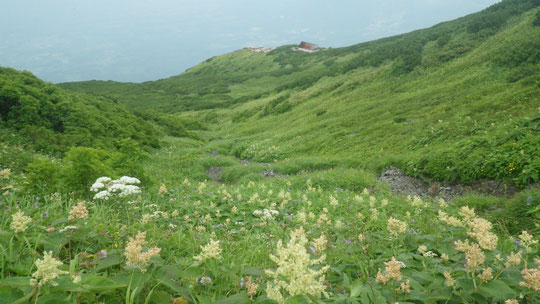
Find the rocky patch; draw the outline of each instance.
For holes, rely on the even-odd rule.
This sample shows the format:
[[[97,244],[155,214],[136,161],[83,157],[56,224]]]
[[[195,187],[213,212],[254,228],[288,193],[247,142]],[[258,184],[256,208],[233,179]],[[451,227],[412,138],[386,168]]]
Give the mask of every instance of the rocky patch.
[[[430,184],[418,178],[408,176],[400,168],[392,167],[383,170],[378,180],[387,183],[395,193],[406,195],[416,195],[422,197],[430,197],[436,199],[442,198],[448,202],[455,197],[468,193],[476,193],[497,196],[510,196],[518,192],[518,188],[512,185],[493,180],[487,180],[477,181],[469,185],[455,184],[443,184],[437,182]]]
[[[211,167],[204,171],[211,179],[218,182],[222,182],[221,177],[222,171],[222,167]]]

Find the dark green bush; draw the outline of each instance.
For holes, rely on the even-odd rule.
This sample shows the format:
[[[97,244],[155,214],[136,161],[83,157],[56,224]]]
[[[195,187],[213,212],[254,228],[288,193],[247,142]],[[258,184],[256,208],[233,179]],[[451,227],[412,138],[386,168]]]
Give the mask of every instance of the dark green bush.
[[[111,168],[106,165],[106,161],[110,155],[106,152],[99,149],[84,147],[72,147],[66,154],[64,160],[66,164],[63,172],[62,173],[64,182],[68,187],[70,189],[88,194],[90,186],[98,177],[105,176],[111,176]]]

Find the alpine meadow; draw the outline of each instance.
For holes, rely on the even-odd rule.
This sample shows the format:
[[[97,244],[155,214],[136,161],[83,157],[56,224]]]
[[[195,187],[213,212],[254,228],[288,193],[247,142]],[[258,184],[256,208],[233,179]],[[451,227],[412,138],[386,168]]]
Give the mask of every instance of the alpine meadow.
[[[482,11],[421,30],[341,48],[313,48],[287,44],[273,49],[246,48],[208,59],[175,77],[139,83],[94,80],[51,84],[28,72],[0,66],[0,303],[147,303],[288,303],[540,303],[540,0],[503,0]]]

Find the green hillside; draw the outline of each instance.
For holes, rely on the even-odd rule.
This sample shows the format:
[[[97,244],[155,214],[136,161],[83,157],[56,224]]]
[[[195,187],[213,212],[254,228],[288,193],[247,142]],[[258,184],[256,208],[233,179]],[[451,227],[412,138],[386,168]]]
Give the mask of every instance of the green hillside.
[[[80,146],[109,149],[115,147],[115,141],[128,138],[143,146],[158,147],[157,133],[150,124],[137,117],[124,106],[105,98],[65,91],[50,83],[44,82],[28,72],[21,72],[8,68],[0,68],[0,123],[3,128],[9,128],[19,133],[36,150],[47,152],[65,152],[70,146]]]
[[[311,54],[291,51],[290,46],[283,46],[265,55],[244,50],[209,59],[176,77],[140,84],[92,81],[60,84],[63,88],[111,97],[137,111],[156,110],[174,114],[180,120],[196,117],[217,131],[206,134],[210,138],[222,138],[220,152],[250,158],[254,156],[241,150],[255,143],[259,153],[272,146],[278,147],[277,159],[302,156],[325,156],[351,159],[359,167],[378,169],[393,164],[405,169],[411,174],[437,180],[468,183],[476,179],[490,178],[508,181],[521,186],[538,181],[539,161],[539,113],[536,105],[539,99],[540,47],[540,27],[535,23],[538,18],[538,1],[503,1],[481,12],[440,24],[428,29],[343,48],[322,50]]]

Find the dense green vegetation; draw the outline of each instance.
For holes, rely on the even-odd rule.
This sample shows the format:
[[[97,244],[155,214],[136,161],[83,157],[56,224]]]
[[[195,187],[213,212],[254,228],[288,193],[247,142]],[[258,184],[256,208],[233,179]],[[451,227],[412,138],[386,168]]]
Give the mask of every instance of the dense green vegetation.
[[[0,68],[0,122],[4,128],[9,127],[27,139],[29,144],[35,149],[50,153],[64,152],[72,146],[81,146],[108,149],[114,148],[117,140],[130,139],[143,146],[158,147],[157,134],[153,127],[127,110],[124,106],[107,99],[65,91],[50,83],[45,83],[28,72],[20,72],[7,68]]]
[[[302,54],[285,45],[265,55],[242,50],[209,59],[178,76],[141,84],[93,81],[55,85],[39,80],[30,73],[0,67],[0,303],[277,303],[538,303],[540,213],[540,102],[540,2],[536,0],[505,0],[483,11],[419,31],[342,48]],[[378,179],[381,169],[393,165],[429,182],[468,184],[488,178],[512,184],[521,191],[510,197],[498,197],[470,192],[445,203],[436,193],[422,198],[397,195]]]
[[[423,30],[339,49],[329,49],[310,54],[292,51],[289,46],[280,47],[266,55],[242,50],[210,59],[178,76],[140,84],[125,84],[110,82],[85,82],[60,84],[65,88],[108,96],[143,112],[150,108],[170,113],[184,111],[174,116],[179,120],[188,115],[218,128],[210,137],[234,141],[235,150],[255,144],[262,150],[275,146],[281,158],[309,155],[320,156],[359,157],[362,167],[376,170],[392,164],[405,169],[411,174],[429,179],[465,183],[484,178],[499,179],[522,186],[539,181],[539,113],[535,106],[539,99],[540,27],[533,25],[537,12],[538,1],[503,1],[481,12]],[[230,150],[223,153],[233,154],[238,152]]]

